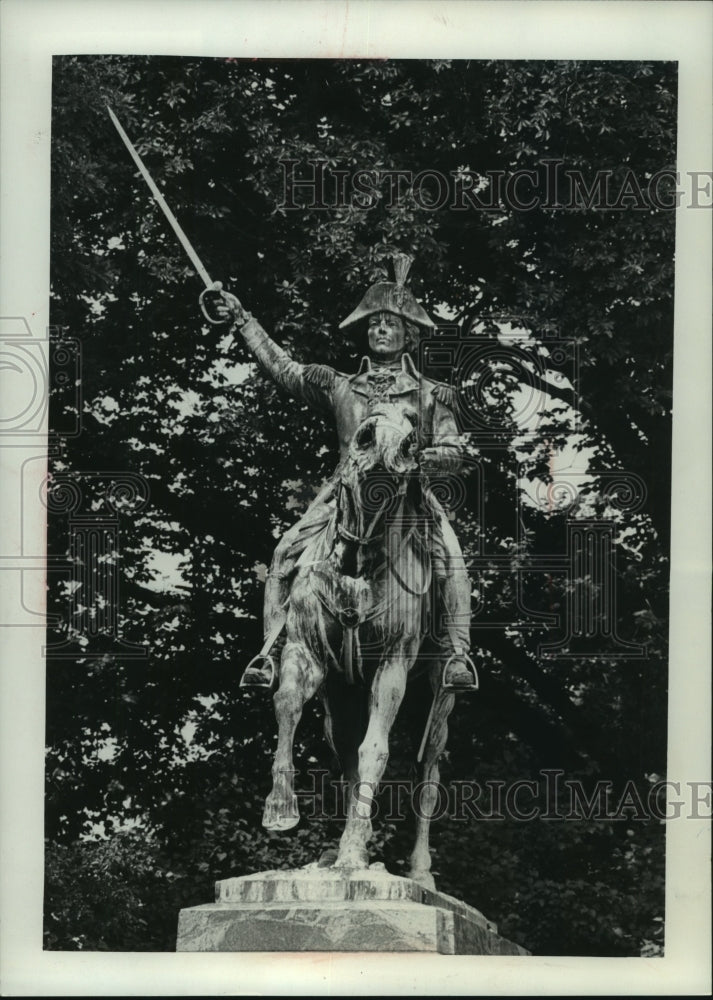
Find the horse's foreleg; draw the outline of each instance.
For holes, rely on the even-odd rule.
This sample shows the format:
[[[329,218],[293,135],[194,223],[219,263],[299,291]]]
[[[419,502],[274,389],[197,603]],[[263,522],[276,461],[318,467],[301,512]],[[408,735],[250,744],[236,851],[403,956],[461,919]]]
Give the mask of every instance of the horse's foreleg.
[[[417,812],[415,845],[411,855],[409,877],[429,888],[435,888],[435,884],[431,871],[431,856],[429,846],[429,836],[431,819],[442,792],[439,787],[439,760],[446,746],[448,731],[448,718],[455,703],[455,695],[440,689],[440,674],[442,667],[440,660],[432,674],[435,702],[423,757],[421,793],[418,800],[415,804]]]
[[[299,812],[294,787],[293,745],[295,732],[305,704],[316,692],[324,677],[324,670],[304,645],[289,640],[283,651],[280,670],[280,685],[273,698],[278,727],[278,743],[272,769],[273,787],[266,800],[262,823],[265,828],[278,831],[293,828],[299,821]]]
[[[341,771],[342,782],[340,787],[341,801],[348,816],[359,779],[358,762],[358,748],[363,738],[366,722],[366,695],[362,688],[349,687],[332,677],[332,683],[327,682],[322,689],[322,697],[325,713],[325,733],[328,742],[338,760]],[[322,853],[320,864],[332,864],[337,860],[338,850],[329,848]]]
[[[325,732],[327,739],[339,762],[343,784],[343,800],[348,815],[359,779],[359,765],[358,750],[365,733],[366,703],[362,689],[333,684],[329,697],[325,696],[323,700],[325,711]]]
[[[346,868],[365,867],[368,863],[367,843],[372,834],[371,815],[373,799],[387,763],[389,734],[404,695],[408,668],[406,657],[393,657],[380,666],[372,685],[369,704],[369,721],[366,733],[358,751],[358,781],[350,798],[347,821],[341,840],[336,866]]]

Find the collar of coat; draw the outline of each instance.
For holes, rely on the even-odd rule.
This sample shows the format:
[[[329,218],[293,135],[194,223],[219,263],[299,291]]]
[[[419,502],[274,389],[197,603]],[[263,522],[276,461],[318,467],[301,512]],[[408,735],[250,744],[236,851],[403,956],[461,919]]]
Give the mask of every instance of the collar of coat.
[[[390,395],[399,395],[419,390],[422,378],[410,355],[405,352],[401,357],[400,367],[396,366],[390,367],[373,365],[369,356],[364,356],[361,361],[359,369],[349,380],[354,391],[364,394],[368,394],[367,386],[369,375],[375,372],[387,370],[392,371],[395,376],[395,381],[390,390]]]

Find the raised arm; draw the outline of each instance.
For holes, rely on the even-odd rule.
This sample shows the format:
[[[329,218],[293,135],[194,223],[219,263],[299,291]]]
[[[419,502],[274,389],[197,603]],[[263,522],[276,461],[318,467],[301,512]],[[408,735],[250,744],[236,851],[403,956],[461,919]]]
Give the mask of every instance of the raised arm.
[[[290,394],[320,409],[332,409],[332,391],[337,372],[327,366],[319,365],[303,365],[295,361],[279,345],[274,342],[256,319],[246,312],[236,297],[216,287],[216,291],[220,291],[221,299],[216,305],[216,313],[232,321],[232,330],[238,330],[252,353],[265,373]]]

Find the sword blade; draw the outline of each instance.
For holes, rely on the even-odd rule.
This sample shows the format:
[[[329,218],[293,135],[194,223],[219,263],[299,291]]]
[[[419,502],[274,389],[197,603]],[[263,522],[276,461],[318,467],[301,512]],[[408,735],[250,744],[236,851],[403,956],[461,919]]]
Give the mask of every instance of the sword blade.
[[[111,108],[107,106],[108,113],[121,138],[158,204],[207,289],[214,285],[212,280],[196,252],[148,171],[138,153]]]

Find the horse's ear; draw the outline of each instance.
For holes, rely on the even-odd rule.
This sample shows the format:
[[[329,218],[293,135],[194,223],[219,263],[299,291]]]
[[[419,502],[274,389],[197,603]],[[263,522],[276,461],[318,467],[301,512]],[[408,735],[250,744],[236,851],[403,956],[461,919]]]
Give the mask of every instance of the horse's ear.
[[[357,447],[364,449],[372,447],[375,441],[374,424],[374,420],[368,420],[363,422],[361,426],[357,430],[354,437]]]

